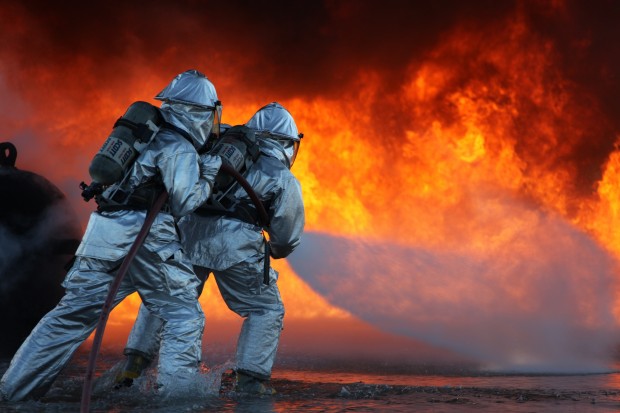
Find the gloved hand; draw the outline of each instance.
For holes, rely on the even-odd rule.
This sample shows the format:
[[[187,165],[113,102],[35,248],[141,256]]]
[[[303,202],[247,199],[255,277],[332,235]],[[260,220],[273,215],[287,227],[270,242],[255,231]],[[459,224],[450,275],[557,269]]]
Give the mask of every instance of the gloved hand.
[[[217,155],[213,155],[207,153],[200,155],[199,160],[201,177],[206,179],[210,182],[213,182],[221,166],[222,162],[221,157]]]

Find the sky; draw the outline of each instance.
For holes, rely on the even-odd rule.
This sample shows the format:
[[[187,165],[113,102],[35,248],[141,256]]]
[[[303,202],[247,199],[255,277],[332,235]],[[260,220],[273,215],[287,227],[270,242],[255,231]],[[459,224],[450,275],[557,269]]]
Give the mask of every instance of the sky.
[[[607,327],[616,327],[619,305],[615,292],[620,239],[613,229],[619,223],[620,49],[620,4],[614,1],[395,1],[188,1],[0,2],[0,133],[18,147],[17,167],[44,175],[66,194],[83,226],[94,206],[81,200],[77,184],[88,179],[88,164],[130,102],[151,99],[178,73],[191,68],[204,72],[215,85],[224,107],[223,122],[242,124],[262,105],[277,100],[291,111],[304,138],[293,172],[301,182],[305,199],[308,238],[289,260],[277,263],[288,321],[339,320],[345,323],[366,323],[372,329],[432,345],[501,366],[546,364],[548,339],[536,338],[533,346],[515,344],[515,350],[495,355],[483,329],[512,319],[518,335],[533,337],[548,324],[527,328],[547,310],[549,323],[562,331],[555,340],[585,345],[586,332],[598,331],[589,356],[613,345],[617,338]],[[217,293],[212,284],[201,300],[215,319],[229,320],[227,310],[213,298]],[[110,322],[119,331],[125,331],[136,307],[136,300],[128,300]],[[403,312],[416,302],[415,311],[443,308],[446,315],[420,320]],[[475,314],[468,333],[457,331],[452,321],[465,310]],[[447,285],[457,279],[460,287],[429,296],[439,278]],[[484,282],[491,286],[489,300],[468,300],[462,296],[480,296]],[[331,266],[309,266],[318,250]],[[372,308],[393,310],[369,314],[363,297],[371,297]],[[581,295],[580,285],[601,286]],[[582,257],[568,266],[563,257]],[[395,310],[390,305],[396,301],[404,303]],[[575,359],[572,346],[565,357]],[[456,256],[468,265],[463,271]]]

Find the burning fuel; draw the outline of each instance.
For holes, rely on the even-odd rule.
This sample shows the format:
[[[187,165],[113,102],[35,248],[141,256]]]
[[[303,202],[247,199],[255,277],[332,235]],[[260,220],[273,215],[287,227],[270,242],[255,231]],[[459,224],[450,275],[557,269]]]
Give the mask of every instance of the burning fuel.
[[[389,0],[380,2],[261,2],[243,3],[156,2],[145,9],[138,3],[96,5],[84,3],[50,7],[46,2],[5,2],[0,13],[0,30],[6,40],[0,47],[0,89],[7,98],[0,105],[0,123],[24,152],[23,164],[58,183],[84,218],[93,207],[81,201],[77,184],[87,177],[88,163],[129,103],[151,97],[175,72],[199,67],[213,80],[224,105],[223,122],[243,123],[264,103],[278,99],[292,112],[305,135],[293,171],[303,185],[309,233],[291,259],[293,270],[283,263],[279,281],[289,323],[299,319],[347,318],[347,311],[389,331],[415,337],[487,362],[491,368],[569,370],[606,369],[610,347],[620,342],[613,331],[619,328],[620,220],[620,81],[618,9],[614,2],[551,1],[407,2]],[[225,318],[228,310],[210,298],[218,292],[213,288],[202,301],[210,317]],[[117,310],[123,325],[131,324],[138,302]],[[235,30],[231,30],[228,16],[236,16]],[[92,24],[92,15],[107,24]]]

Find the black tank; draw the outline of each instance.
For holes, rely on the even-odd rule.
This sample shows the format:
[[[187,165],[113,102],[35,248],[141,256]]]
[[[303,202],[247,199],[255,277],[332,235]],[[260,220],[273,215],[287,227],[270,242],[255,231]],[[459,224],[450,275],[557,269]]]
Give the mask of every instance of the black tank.
[[[17,152],[13,143],[0,143],[0,315],[0,357],[11,357],[19,346],[42,317],[58,303],[64,292],[61,283],[66,273],[66,266],[72,258],[81,238],[81,230],[77,217],[62,192],[45,178],[31,172],[19,170],[15,166]]]

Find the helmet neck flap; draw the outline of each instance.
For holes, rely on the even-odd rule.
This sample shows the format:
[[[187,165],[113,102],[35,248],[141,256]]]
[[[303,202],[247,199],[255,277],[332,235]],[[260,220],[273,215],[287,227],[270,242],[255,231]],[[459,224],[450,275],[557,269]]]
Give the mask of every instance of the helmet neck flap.
[[[300,140],[303,135],[298,133],[298,129],[292,116],[283,106],[276,102],[272,102],[258,110],[250,120],[246,124],[246,126],[255,129],[263,152],[279,159],[289,168],[293,165],[299,148]]]
[[[187,131],[192,138],[192,142],[197,150],[204,148],[213,134],[218,135],[222,108],[214,86],[205,75],[196,70],[189,70],[176,76],[155,98],[162,101],[161,109],[165,120]]]

